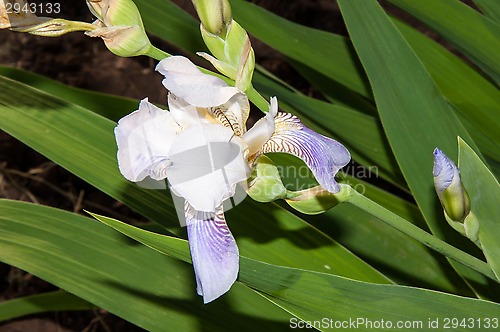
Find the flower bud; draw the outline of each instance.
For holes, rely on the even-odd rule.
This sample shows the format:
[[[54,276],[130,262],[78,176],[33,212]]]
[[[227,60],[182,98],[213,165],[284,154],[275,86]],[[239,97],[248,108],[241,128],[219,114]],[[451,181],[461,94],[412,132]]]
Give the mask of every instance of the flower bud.
[[[114,26],[110,27],[105,27],[86,32],[86,35],[93,37],[101,37],[109,50],[116,55],[123,57],[132,57],[146,54],[151,47],[149,40],[145,34],[144,30],[138,26]]]
[[[206,30],[210,33],[217,36],[225,35],[227,29],[227,25],[231,22],[231,8],[228,0],[192,0],[192,1],[200,19],[201,23]]]
[[[52,37],[57,37],[70,32],[79,31],[89,31],[95,28],[93,25],[87,23],[47,17],[38,17],[32,13],[26,1],[22,0],[15,0],[10,2],[0,1],[0,29],[9,29],[18,32],[24,32],[39,36]],[[22,9],[17,12],[7,10],[7,3],[12,4],[13,8],[17,7]],[[23,9],[28,7],[28,10]]]
[[[119,56],[126,57],[136,56],[145,54],[150,50],[152,46],[146,34],[140,13],[133,1],[129,0],[87,0],[87,4],[91,12],[97,17],[97,21],[93,24],[98,28],[85,34],[91,37],[101,37],[105,43],[106,47],[113,53]]]
[[[433,167],[434,184],[436,192],[447,216],[452,220],[458,222],[462,222],[468,214],[470,210],[470,204],[468,195],[460,179],[460,173],[454,162],[450,159],[440,150],[436,148],[434,151],[434,169]]]
[[[287,191],[282,182],[278,169],[268,157],[261,155],[256,159],[256,165],[252,171],[252,177],[249,179],[248,194],[251,198],[259,202],[269,202],[286,197]]]
[[[201,31],[203,39],[213,56],[202,52],[196,53],[209,61],[217,70],[226,76],[236,81],[236,86],[239,90],[244,92],[251,86],[251,82],[255,65],[255,56],[247,33],[238,23],[233,20],[229,25],[229,29],[224,39],[206,30],[202,24]]]
[[[345,201],[352,196],[353,190],[349,185],[340,184],[340,191],[334,194],[324,189],[320,186],[318,186],[304,190],[295,192],[288,192],[286,201],[291,207],[300,212],[306,214],[313,215],[322,213],[332,208],[338,204]]]
[[[7,9],[7,4],[11,4],[13,9],[14,4],[19,4],[19,8],[22,8],[28,4],[23,0],[15,0],[13,1],[0,1],[0,29],[10,29],[20,22],[36,18],[35,14],[31,13],[31,11],[22,11],[16,12]],[[43,19],[48,19],[47,17]]]
[[[135,3],[131,0],[87,0],[87,4],[91,12],[95,16],[107,26],[133,26],[137,25],[143,28],[144,27],[140,13]]]
[[[58,37],[67,33],[78,31],[89,31],[95,28],[92,25],[82,22],[63,20],[65,19],[54,19],[43,17],[39,17],[31,19],[20,21],[10,29],[13,31],[20,32],[24,32],[39,36],[48,37]]]

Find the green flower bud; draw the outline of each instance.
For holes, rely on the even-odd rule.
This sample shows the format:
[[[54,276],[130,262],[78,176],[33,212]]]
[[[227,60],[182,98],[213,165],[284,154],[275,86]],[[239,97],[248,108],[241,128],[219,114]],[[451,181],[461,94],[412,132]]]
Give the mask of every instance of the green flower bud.
[[[116,55],[123,57],[132,57],[146,54],[152,46],[143,29],[138,26],[114,26],[110,27],[105,27],[86,32],[86,35],[93,37],[101,37],[107,48]]]
[[[78,31],[88,31],[95,28],[92,25],[82,22],[63,20],[65,19],[53,19],[42,17],[36,17],[38,18],[26,20],[21,22],[11,29],[11,30],[19,32],[24,32],[39,36],[48,37],[58,37],[67,33]]]
[[[278,169],[268,157],[262,155],[256,159],[256,166],[252,169],[252,174],[249,180],[248,191],[248,195],[253,199],[259,202],[269,202],[286,197],[287,191],[282,182]]]
[[[320,186],[318,186],[304,190],[295,192],[288,192],[286,201],[291,207],[300,212],[306,214],[313,215],[322,213],[332,208],[338,204],[345,201],[352,196],[353,190],[349,185],[340,184],[341,190],[337,193],[334,194],[325,190]]]
[[[7,10],[7,3],[13,6],[19,4],[19,8],[22,8],[28,4],[22,0],[15,0],[13,1],[0,1],[0,29],[10,29],[18,24],[23,21],[27,21],[31,19],[37,18],[35,14],[31,13],[31,11],[23,11],[15,12],[11,10]],[[42,18],[46,20],[50,18],[48,18]]]
[[[24,32],[39,36],[52,37],[57,37],[70,32],[79,31],[89,31],[95,28],[93,25],[87,23],[47,17],[38,17],[29,10],[29,6],[27,2],[22,0],[14,0],[7,3],[14,5],[19,5],[20,11],[16,12],[7,10],[6,2],[0,0],[0,29],[9,29],[18,32]],[[28,10],[23,9],[28,7]]]
[[[225,35],[227,29],[227,25],[231,22],[231,8],[228,0],[192,0],[192,1],[200,19],[201,23],[206,30],[210,33],[217,36],[221,35]]]
[[[152,47],[144,28],[140,13],[133,1],[129,0],[87,0],[87,4],[91,12],[97,17],[97,21],[93,23],[97,29],[86,33],[89,37],[101,37],[109,50],[118,56],[127,57],[142,55],[146,54]]]
[[[230,24],[225,38],[213,34],[206,30],[202,24],[201,31],[203,39],[213,56],[202,52],[197,54],[211,62],[214,67],[220,72],[231,79],[235,80],[237,88],[241,91],[245,91],[251,86],[251,82],[255,65],[255,56],[247,33],[238,23],[233,20]]]
[[[95,16],[107,26],[132,26],[137,25],[143,28],[144,27],[140,13],[135,3],[131,0],[87,0],[87,4],[91,12]]]

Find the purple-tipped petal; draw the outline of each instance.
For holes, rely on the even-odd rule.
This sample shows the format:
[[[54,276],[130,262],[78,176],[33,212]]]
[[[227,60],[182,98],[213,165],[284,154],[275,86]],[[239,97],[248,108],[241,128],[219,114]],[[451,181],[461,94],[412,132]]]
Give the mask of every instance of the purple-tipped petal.
[[[216,299],[228,291],[236,280],[239,269],[239,252],[235,240],[226,224],[223,212],[221,207],[216,213],[201,212],[195,210],[186,202],[185,209],[186,222],[191,255],[197,283],[197,293],[203,297],[204,303],[208,303]]]
[[[468,195],[460,179],[460,172],[455,163],[440,150],[437,147],[434,151],[434,163],[433,172],[435,189],[441,203],[446,213],[451,220],[461,222],[468,215],[470,208],[470,204]]]
[[[436,192],[440,195],[441,193],[451,185],[455,176],[459,176],[459,171],[457,167],[454,162],[450,159],[440,150],[437,147],[434,151],[434,160],[433,173]]]
[[[350,154],[346,148],[338,142],[332,139],[319,134],[303,125],[297,117],[291,114],[279,112],[275,118],[275,129],[273,134],[269,140],[265,143],[261,149],[261,153],[279,152],[291,154],[303,160],[310,169],[318,182],[322,187],[330,192],[335,193],[339,191],[340,187],[335,180],[336,173],[350,161]]]

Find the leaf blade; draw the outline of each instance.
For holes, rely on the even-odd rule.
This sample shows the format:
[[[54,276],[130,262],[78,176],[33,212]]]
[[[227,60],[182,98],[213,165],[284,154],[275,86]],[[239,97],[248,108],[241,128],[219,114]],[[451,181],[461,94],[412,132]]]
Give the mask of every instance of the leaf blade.
[[[444,99],[420,61],[383,10],[375,1],[339,0],[339,4],[350,35],[371,82],[381,120],[393,151],[414,197],[432,233],[452,244],[476,255],[480,255],[477,249],[457,234],[452,234],[447,231],[447,224],[439,214],[440,207],[434,193],[431,180],[433,160],[432,152],[437,145],[450,156],[457,155],[456,137],[460,135],[472,140]],[[490,294],[485,277],[450,260],[456,270],[483,295]],[[408,133],[418,138],[413,140]]]
[[[79,298],[67,292],[61,290],[57,291],[18,298],[2,302],[0,302],[0,322],[32,314],[53,311],[86,310],[89,310],[95,308],[95,306],[86,301]]]
[[[498,52],[500,48],[500,26],[491,20],[459,1],[451,0],[431,1],[433,0],[424,0],[417,2],[409,0],[390,0],[390,2],[401,8],[419,19],[457,46],[468,58],[484,70],[489,76],[495,80],[497,84],[500,82],[500,56]],[[468,22],[464,25],[460,22]],[[460,16],[460,20],[455,19]]]

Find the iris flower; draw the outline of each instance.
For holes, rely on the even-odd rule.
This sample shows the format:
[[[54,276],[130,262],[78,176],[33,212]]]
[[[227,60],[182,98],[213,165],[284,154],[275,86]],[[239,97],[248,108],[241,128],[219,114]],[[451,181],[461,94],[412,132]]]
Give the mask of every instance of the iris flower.
[[[165,76],[162,84],[169,90],[168,99],[169,111],[158,108],[146,99],[142,100],[137,110],[121,119],[115,129],[118,151],[119,168],[124,177],[133,182],[168,180],[172,193],[185,199],[184,210],[188,237],[197,285],[197,291],[207,304],[228,291],[237,278],[239,267],[239,254],[237,245],[225,221],[223,203],[234,195],[238,184],[246,183],[256,159],[262,154],[277,152],[288,153],[302,159],[311,170],[321,186],[332,193],[338,192],[340,188],[334,178],[339,169],[349,163],[350,155],[346,148],[335,140],[321,135],[304,126],[297,117],[289,113],[279,112],[276,97],[271,98],[269,112],[247,131],[246,126],[250,108],[247,96],[236,88],[228,85],[221,79],[203,73],[185,57],[173,56],[160,61],[156,69]]]

